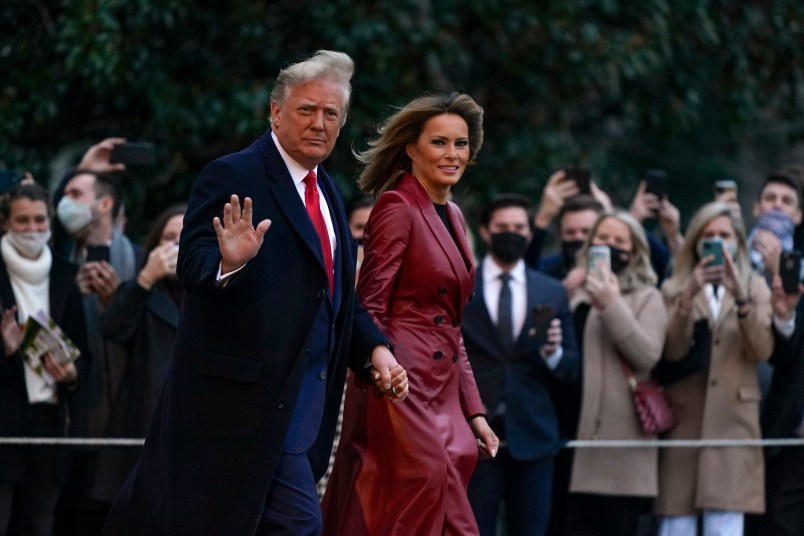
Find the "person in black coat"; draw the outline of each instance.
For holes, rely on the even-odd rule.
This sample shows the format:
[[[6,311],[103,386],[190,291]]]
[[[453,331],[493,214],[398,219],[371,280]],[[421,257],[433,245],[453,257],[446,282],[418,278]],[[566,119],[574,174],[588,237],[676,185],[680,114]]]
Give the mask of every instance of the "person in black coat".
[[[176,333],[183,290],[176,276],[178,246],[186,205],[172,206],[161,213],[152,228],[144,246],[146,261],[135,279],[123,283],[114,294],[109,304],[99,318],[99,330],[105,338],[125,345],[128,357],[118,392],[112,405],[106,437],[141,438],[146,435],[171,362],[171,354]],[[140,448],[102,447],[99,455],[89,495],[96,500],[111,503],[138,459]]]
[[[88,349],[82,298],[75,280],[78,267],[52,254],[47,244],[50,237],[50,211],[47,193],[37,184],[21,184],[7,193],[2,205],[4,235],[0,241],[0,301],[2,305],[2,338],[4,354],[0,362],[0,435],[7,437],[21,436],[62,437],[70,435],[69,402],[89,370],[91,359]],[[0,451],[0,534],[52,534],[53,518],[61,487],[67,478],[68,458],[66,449],[46,446],[1,446]],[[50,316],[82,353],[75,362],[60,363],[51,351],[41,357],[41,364],[25,361],[21,349],[25,320],[41,311]],[[15,526],[9,526],[13,517]]]

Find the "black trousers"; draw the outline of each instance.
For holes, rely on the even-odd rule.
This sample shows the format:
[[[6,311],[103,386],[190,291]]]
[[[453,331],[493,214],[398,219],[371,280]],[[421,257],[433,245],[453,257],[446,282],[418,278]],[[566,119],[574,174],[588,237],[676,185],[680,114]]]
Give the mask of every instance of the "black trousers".
[[[57,446],[20,446],[26,450],[24,479],[20,482],[0,481],[0,535],[49,536],[53,534],[54,513],[59,496],[57,456]],[[57,406],[53,404],[32,404],[31,409],[30,434],[35,437],[52,437],[58,435],[58,419]]]
[[[760,524],[762,535],[783,536],[799,536],[804,535],[804,447],[783,447],[780,452],[766,459],[766,495],[767,499],[766,512]]]

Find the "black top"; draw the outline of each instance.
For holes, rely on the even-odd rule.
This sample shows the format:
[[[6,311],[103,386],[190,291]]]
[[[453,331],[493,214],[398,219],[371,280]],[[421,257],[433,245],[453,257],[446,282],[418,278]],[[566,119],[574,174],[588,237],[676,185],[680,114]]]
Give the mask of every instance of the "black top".
[[[433,203],[435,210],[449,232],[453,240],[457,246],[458,242],[455,231],[449,220],[447,213],[447,204],[441,204]]]

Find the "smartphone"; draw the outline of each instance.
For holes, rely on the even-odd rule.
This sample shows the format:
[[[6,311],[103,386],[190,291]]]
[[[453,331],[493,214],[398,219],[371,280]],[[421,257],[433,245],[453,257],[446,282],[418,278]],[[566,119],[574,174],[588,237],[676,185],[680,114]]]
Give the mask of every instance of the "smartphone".
[[[556,311],[555,307],[545,304],[534,306],[532,313],[532,326],[529,334],[539,339],[539,345],[544,344],[547,339],[547,331],[552,321],[556,316]]]
[[[111,150],[110,163],[119,163],[136,166],[150,166],[154,165],[156,161],[154,144],[150,142],[129,142],[117,145]]]
[[[723,265],[723,243],[721,239],[717,238],[710,238],[704,240],[702,244],[702,257],[710,256],[711,255],[715,257],[708,265],[709,266]]]
[[[590,180],[590,174],[589,170],[577,168],[568,168],[564,170],[565,174],[565,180],[570,180],[575,182],[578,188],[580,194],[592,195]]]
[[[110,258],[110,247],[107,245],[87,245],[87,251],[86,262],[93,262],[104,261],[109,262]]]
[[[605,245],[598,245],[596,246],[590,246],[587,255],[587,271],[596,273],[600,273],[600,265],[603,264],[611,268],[610,248]]]
[[[797,294],[800,280],[801,268],[801,253],[797,251],[781,251],[779,270],[783,288],[786,294]]]
[[[664,170],[654,169],[648,169],[645,177],[646,185],[645,194],[653,194],[660,200],[666,198],[666,181],[667,175]]]

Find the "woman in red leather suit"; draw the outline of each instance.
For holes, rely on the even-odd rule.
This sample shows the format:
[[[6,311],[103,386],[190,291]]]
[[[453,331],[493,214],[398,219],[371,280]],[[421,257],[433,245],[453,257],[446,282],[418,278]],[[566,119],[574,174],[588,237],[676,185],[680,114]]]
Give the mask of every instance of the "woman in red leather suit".
[[[366,152],[359,156],[365,165],[359,184],[364,191],[379,196],[364,233],[365,256],[357,291],[362,303],[391,342],[398,362],[407,371],[410,395],[401,403],[386,402],[352,377],[347,388],[342,437],[323,504],[325,535],[477,535],[477,526],[465,492],[479,455],[496,455],[498,441],[486,422],[483,407],[463,345],[460,329],[461,311],[473,292],[474,267],[463,218],[458,206],[448,201],[450,187],[458,182],[468,162],[474,159],[482,143],[482,110],[467,94],[420,96],[387,120]]]

